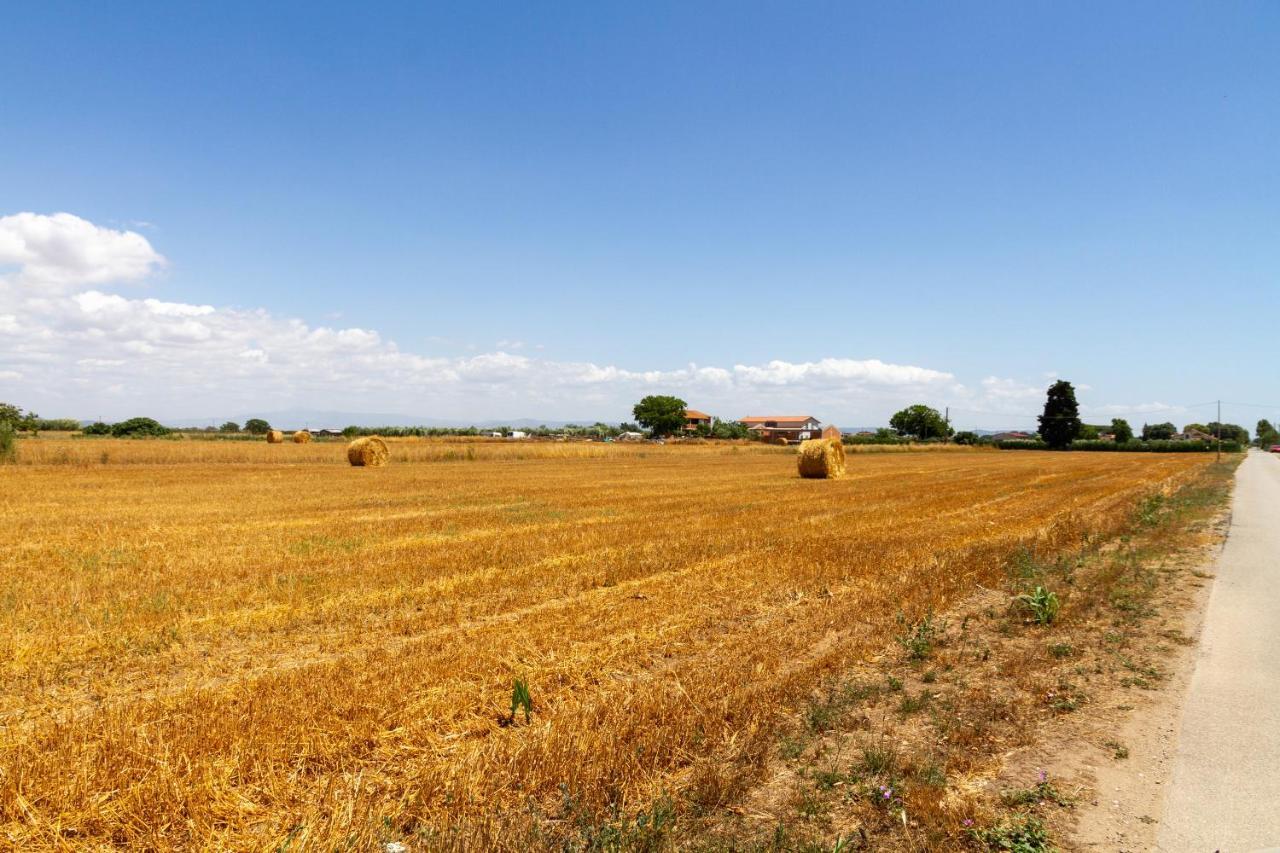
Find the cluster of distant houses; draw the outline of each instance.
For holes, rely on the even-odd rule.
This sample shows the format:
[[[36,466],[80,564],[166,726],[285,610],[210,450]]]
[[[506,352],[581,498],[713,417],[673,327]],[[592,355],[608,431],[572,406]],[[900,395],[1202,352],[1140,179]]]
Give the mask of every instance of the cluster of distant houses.
[[[818,419],[809,415],[768,415],[758,416],[754,415],[741,418],[740,422],[754,435],[766,441],[775,441],[785,438],[790,444],[817,437],[841,439],[841,431],[831,424],[824,429]],[[692,433],[702,427],[711,428],[713,419],[711,415],[697,410],[687,409],[685,413],[686,419],[684,430]]]

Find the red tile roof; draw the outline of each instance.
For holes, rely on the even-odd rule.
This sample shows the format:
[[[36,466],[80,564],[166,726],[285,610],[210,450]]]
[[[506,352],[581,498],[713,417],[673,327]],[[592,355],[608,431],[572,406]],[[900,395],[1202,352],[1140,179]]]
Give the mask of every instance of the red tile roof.
[[[812,420],[818,420],[812,416],[806,415],[800,416],[750,416],[741,418],[741,422],[748,425],[753,424],[769,422],[786,423],[801,423]]]
[[[689,409],[685,409],[685,415],[686,419],[710,419],[711,415],[697,410]]]

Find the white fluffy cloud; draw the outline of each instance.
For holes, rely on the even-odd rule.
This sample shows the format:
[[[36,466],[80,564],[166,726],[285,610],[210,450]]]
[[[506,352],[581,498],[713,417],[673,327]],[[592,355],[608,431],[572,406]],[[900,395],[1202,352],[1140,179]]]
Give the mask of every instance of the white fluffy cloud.
[[[47,215],[24,212],[0,218],[0,283],[27,285],[48,290],[139,281],[164,266],[165,260],[140,233],[102,228],[67,212]],[[3,272],[7,268],[14,268],[13,272]]]
[[[1031,402],[1042,402],[1046,392],[1046,388],[1039,385],[1030,385],[1013,379],[989,376],[982,380],[981,385],[983,395],[987,402],[995,404],[1005,403],[1011,404],[1015,407],[1024,407]]]
[[[1163,416],[1184,415],[1190,411],[1186,406],[1176,405],[1159,402],[1150,402],[1129,405],[1113,404],[1094,406],[1081,406],[1082,411],[1093,417],[1134,417],[1140,415],[1145,415],[1155,417]]]
[[[102,228],[70,214],[41,215],[24,213],[0,218],[0,377],[0,397],[67,415],[97,414],[102,408],[121,416],[146,411],[173,418],[285,406],[378,410],[441,417],[624,415],[639,393],[678,392],[696,405],[734,417],[758,408],[805,408],[824,418],[949,395],[960,388],[951,373],[915,366],[846,358],[639,370],[587,362],[563,362],[522,354],[518,341],[507,341],[497,351],[456,357],[429,357],[407,352],[372,329],[322,327],[262,311],[130,297],[112,291],[112,285],[140,282],[164,266],[165,260],[140,233]],[[1022,392],[993,378],[983,383],[990,394],[1021,396]]]

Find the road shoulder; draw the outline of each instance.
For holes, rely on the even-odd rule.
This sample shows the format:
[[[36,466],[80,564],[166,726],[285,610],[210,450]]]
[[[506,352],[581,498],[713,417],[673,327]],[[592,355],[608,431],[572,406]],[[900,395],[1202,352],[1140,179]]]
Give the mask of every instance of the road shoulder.
[[[1016,768],[1032,763],[1045,768],[1050,775],[1065,780],[1064,787],[1074,795],[1074,806],[1063,840],[1072,850],[1135,853],[1157,850],[1166,797],[1175,764],[1181,718],[1197,656],[1196,640],[1201,633],[1212,588],[1214,569],[1229,529],[1229,511],[1223,510],[1205,530],[1206,541],[1173,556],[1161,569],[1167,585],[1160,609],[1169,614],[1148,626],[1145,641],[1161,656],[1158,689],[1115,688],[1096,697],[1092,711],[1051,734],[1052,749],[1041,746],[1025,755],[1010,756],[1004,776],[1026,776]],[[1134,646],[1144,641],[1134,637]]]

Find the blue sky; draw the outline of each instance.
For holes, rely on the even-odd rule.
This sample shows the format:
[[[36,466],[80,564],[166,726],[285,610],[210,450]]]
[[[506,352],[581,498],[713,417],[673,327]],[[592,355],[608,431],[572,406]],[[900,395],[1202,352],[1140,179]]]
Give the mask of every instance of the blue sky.
[[[556,4],[552,7],[293,4],[29,4],[9,11],[0,34],[0,168],[0,262],[0,396],[50,415],[201,417],[299,407],[466,417],[624,418],[638,394],[669,391],[725,416],[799,407],[835,423],[876,424],[906,401],[954,406],[959,425],[1017,426],[1037,410],[1052,374],[1075,380],[1090,414],[1201,421],[1207,411],[1177,408],[1214,399],[1280,405],[1276,326],[1280,307],[1280,6],[1270,3],[1204,4]],[[1247,424],[1276,409],[1226,411]]]

